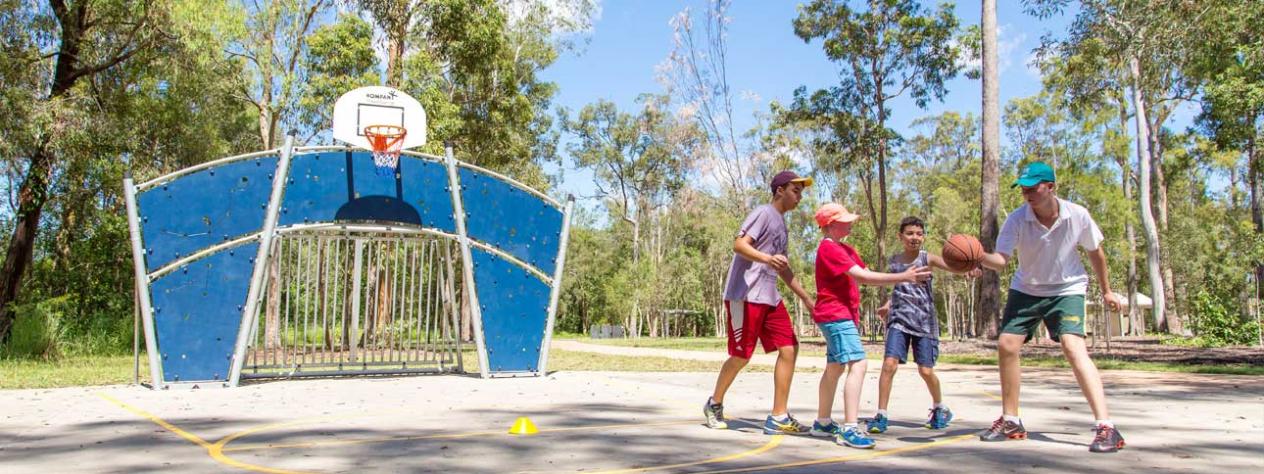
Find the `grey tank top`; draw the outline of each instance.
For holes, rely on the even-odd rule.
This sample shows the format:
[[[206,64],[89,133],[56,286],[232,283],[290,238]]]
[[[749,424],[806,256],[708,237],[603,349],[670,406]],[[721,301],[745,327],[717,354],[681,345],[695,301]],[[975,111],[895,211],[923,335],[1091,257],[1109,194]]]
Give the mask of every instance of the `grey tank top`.
[[[933,277],[924,282],[918,283],[901,283],[894,286],[892,291],[888,319],[888,327],[895,328],[912,335],[937,339],[940,333],[938,320],[935,309],[932,288]],[[900,262],[902,255],[898,254],[890,258],[888,271],[894,273],[902,272],[911,266],[929,266],[927,251],[921,251],[915,260],[909,264]]]

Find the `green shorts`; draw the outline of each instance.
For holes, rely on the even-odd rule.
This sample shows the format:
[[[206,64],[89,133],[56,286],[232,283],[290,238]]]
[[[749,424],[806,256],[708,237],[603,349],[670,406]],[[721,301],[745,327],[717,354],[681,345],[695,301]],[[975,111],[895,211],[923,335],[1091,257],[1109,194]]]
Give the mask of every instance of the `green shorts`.
[[[1033,338],[1037,330],[1039,323],[1043,321],[1053,340],[1058,341],[1061,334],[1071,334],[1084,336],[1085,302],[1085,295],[1069,295],[1046,297],[1033,296],[1011,289],[1008,293],[1008,298],[1003,314],[1002,327],[1001,332],[1007,334],[1021,334],[1026,335],[1025,343]]]

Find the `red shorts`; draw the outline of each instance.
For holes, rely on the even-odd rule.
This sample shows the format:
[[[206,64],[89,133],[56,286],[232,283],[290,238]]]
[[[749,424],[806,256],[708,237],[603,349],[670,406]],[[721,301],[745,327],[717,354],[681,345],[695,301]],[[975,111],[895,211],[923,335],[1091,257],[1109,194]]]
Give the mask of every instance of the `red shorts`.
[[[755,351],[756,341],[761,343],[765,352],[773,352],[779,348],[798,344],[790,317],[784,305],[780,302],[775,306],[743,301],[726,301],[725,305],[728,318],[728,353],[732,356],[750,359]]]

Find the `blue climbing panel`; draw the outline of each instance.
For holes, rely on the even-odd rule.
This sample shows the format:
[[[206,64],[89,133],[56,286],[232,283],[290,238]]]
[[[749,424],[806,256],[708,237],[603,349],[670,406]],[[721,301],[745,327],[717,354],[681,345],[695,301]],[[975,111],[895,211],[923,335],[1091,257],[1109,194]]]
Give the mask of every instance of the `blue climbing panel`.
[[[228,163],[186,175],[138,194],[137,198],[148,271],[152,272],[174,261],[208,247],[238,238],[260,230],[272,187],[272,177],[278,163],[277,156],[267,156]]]
[[[186,264],[152,282],[150,291],[152,300],[156,334],[165,382],[223,381],[228,379],[243,307],[246,300],[258,242],[252,242],[225,249]]]
[[[229,380],[233,356],[259,244],[255,239],[188,261],[188,256],[232,240],[257,235],[262,228],[279,157],[271,155],[239,160],[183,175],[136,195],[146,274],[183,260],[180,266],[148,283],[153,325],[164,383],[220,381]],[[487,173],[460,166],[459,177],[469,238],[494,248],[494,252],[472,247],[474,289],[478,296],[489,373],[538,373],[552,287],[530,270],[552,276],[556,268],[564,213],[543,198]],[[401,155],[398,174],[379,175],[368,152],[326,151],[296,154],[292,159],[279,212],[278,227],[335,222],[366,222],[424,227],[452,234],[457,232],[447,164],[409,155]],[[522,268],[503,255],[509,255],[531,268]]]
[[[470,237],[503,251],[534,267],[547,275],[552,275],[556,267],[563,219],[562,212],[536,195],[489,175],[462,167],[460,171],[460,180],[462,187],[462,199],[466,213],[466,228]]]
[[[482,249],[472,248],[474,276],[478,292],[489,371],[493,373],[504,372],[537,372],[550,298],[550,287],[526,270]]]
[[[431,228],[450,233],[456,233],[446,165],[409,155],[401,155],[398,176],[379,176],[368,152],[340,152],[299,154],[293,157],[278,225],[283,226],[298,224],[342,221],[361,222],[396,223]]]

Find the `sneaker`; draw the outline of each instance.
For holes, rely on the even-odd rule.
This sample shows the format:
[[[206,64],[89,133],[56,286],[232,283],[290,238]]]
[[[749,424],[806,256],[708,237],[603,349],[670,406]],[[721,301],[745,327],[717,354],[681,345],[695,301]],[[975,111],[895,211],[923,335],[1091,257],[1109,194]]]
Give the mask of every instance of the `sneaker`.
[[[929,420],[924,424],[925,428],[938,430],[947,428],[950,422],[953,418],[953,413],[947,408],[934,408],[930,410]]]
[[[867,422],[868,433],[878,434],[886,432],[888,427],[888,417],[882,414],[877,414]]]
[[[712,429],[727,429],[727,424],[724,417],[723,410],[723,405],[719,403],[711,403],[711,399],[709,399],[704,405],[704,414],[706,421],[706,426]]]
[[[841,427],[836,423],[831,421],[828,425],[823,425],[816,421],[814,421],[813,426],[810,431],[810,435],[816,437],[830,437],[839,435],[842,431]]]
[[[837,444],[860,449],[871,449],[875,447],[876,443],[873,439],[868,437],[864,432],[857,427],[852,427],[845,430],[835,438]]]
[[[1116,429],[1112,426],[1101,425],[1096,428],[1096,435],[1089,448],[1091,452],[1100,453],[1113,453],[1126,446],[1123,438]]]
[[[804,435],[809,433],[809,428],[799,422],[791,416],[787,414],[787,420],[783,422],[777,422],[771,414],[766,419],[763,429],[764,433],[770,435],[778,435],[782,434],[789,435]]]
[[[1010,439],[1015,439],[1022,440],[1027,438],[1027,433],[1020,420],[1018,423],[1005,420],[1004,417],[1000,417],[992,424],[991,428],[979,433],[980,440],[992,442],[995,441],[1004,441]]]

